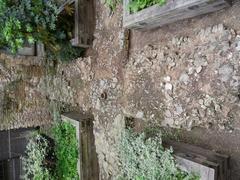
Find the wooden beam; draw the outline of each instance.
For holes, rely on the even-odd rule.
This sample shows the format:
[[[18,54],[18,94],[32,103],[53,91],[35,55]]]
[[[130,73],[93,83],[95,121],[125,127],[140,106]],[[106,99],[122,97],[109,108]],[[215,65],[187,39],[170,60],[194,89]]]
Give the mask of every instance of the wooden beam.
[[[215,152],[195,146],[189,144],[172,141],[168,141],[164,143],[166,147],[172,147],[174,151],[174,153],[179,154],[185,154],[186,158],[188,156],[192,158],[194,160],[198,160],[198,162],[200,162],[199,160],[204,160],[201,162],[207,165],[209,161],[210,162],[214,163],[219,165],[218,179],[216,180],[224,180],[228,178],[229,176],[229,156]],[[213,164],[209,164],[210,167],[214,167]]]
[[[216,178],[215,169],[205,166],[201,164],[188,159],[184,158],[180,156],[176,155],[175,158],[176,158],[176,162],[181,170],[188,172],[192,172],[201,177],[200,179],[203,180],[215,180]]]
[[[123,27],[130,29],[150,29],[168,24],[181,20],[194,17],[199,15],[208,13],[216,11],[230,6],[231,4],[229,0],[173,0],[169,0],[164,6],[155,5],[142,10],[136,13],[130,13],[128,9],[128,5],[131,0],[124,0],[123,5],[124,3]]]

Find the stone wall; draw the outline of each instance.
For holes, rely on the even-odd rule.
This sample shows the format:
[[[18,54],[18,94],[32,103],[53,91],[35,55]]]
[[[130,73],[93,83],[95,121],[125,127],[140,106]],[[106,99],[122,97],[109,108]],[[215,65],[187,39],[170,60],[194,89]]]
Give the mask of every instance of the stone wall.
[[[196,27],[181,26],[181,30],[190,29],[191,33],[183,35],[172,35],[170,31],[167,38],[163,41],[143,47],[139,47],[132,50],[129,59],[126,59],[125,32],[122,28],[121,20],[122,10],[119,6],[113,16],[109,16],[110,12],[101,2],[97,2],[95,39],[93,43],[93,48],[86,53],[90,56],[78,59],[67,64],[61,64],[55,69],[48,68],[43,60],[26,58],[16,58],[0,54],[0,129],[34,126],[51,123],[50,108],[51,102],[58,102],[62,107],[66,104],[83,111],[90,111],[94,116],[94,130],[96,149],[98,154],[101,180],[114,179],[118,172],[118,158],[117,143],[124,127],[124,117],[133,117],[148,124],[161,125],[179,128],[191,129],[196,126],[200,127],[231,131],[240,127],[238,120],[240,117],[239,110],[240,63],[240,33],[238,33],[228,25],[226,27],[222,24],[215,25],[213,20],[209,20],[213,25],[203,29]],[[240,17],[239,5],[234,7],[234,11],[224,19],[233,18],[232,14],[237,14],[236,17]]]
[[[41,94],[37,89],[40,80],[44,75],[45,71],[43,65],[43,61],[37,58],[23,57],[15,57],[8,55],[0,54],[0,130],[12,128],[33,127],[48,123],[50,120],[50,115],[47,107],[47,103],[46,97]]]
[[[90,105],[88,95],[90,92],[88,86],[89,81],[93,78],[93,73],[89,71],[91,70],[91,58],[86,58],[84,59],[80,58],[68,64],[61,63],[54,67],[52,62],[47,62],[46,60],[34,57],[18,56],[12,56],[4,54],[0,54],[0,126],[0,130],[26,127],[34,127],[52,123],[54,114],[53,113],[67,107],[76,107],[88,111]]]
[[[124,87],[124,91],[126,103],[123,109],[134,117],[141,118],[152,123],[156,123],[173,127],[190,129],[195,126],[200,126],[208,128],[215,127],[221,129],[225,129],[232,130],[233,124],[239,117],[239,104],[240,66],[239,62],[240,48],[240,36],[236,34],[234,30],[220,24],[202,30],[193,36],[185,37],[174,37],[167,42],[160,45],[151,45],[147,46],[142,50],[134,52],[124,71],[125,76]]]

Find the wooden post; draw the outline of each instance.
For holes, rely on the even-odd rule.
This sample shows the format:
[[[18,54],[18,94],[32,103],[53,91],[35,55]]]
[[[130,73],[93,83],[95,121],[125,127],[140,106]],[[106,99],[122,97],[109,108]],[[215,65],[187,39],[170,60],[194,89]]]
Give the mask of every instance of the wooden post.
[[[195,146],[189,144],[172,141],[168,141],[164,143],[165,147],[172,147],[174,151],[174,155],[177,157],[182,157],[180,158],[176,158],[179,159],[183,158],[194,162],[200,164],[209,168],[207,171],[212,172],[210,169],[214,169],[214,180],[225,180],[229,178],[229,156],[222,154],[221,154],[205,149]],[[204,177],[206,172],[200,169],[198,170],[201,170],[199,172],[203,173]],[[187,166],[186,169],[190,169],[193,167]],[[198,166],[194,164],[194,169]],[[188,163],[187,163],[183,162],[183,164],[190,164]],[[198,165],[199,168],[203,167],[201,167]],[[209,180],[211,179],[207,179],[205,180]],[[213,177],[212,174],[211,177]],[[180,163],[181,165],[181,160]]]
[[[79,144],[79,157],[78,168],[80,179],[89,180],[99,180],[99,172],[98,161],[94,142],[93,127],[93,121],[94,117],[92,115],[79,112],[71,112],[62,115],[62,120],[66,122],[70,122],[75,128],[76,126],[76,134]]]
[[[199,15],[213,12],[230,6],[231,4],[230,0],[168,0],[166,4],[162,6],[156,5],[147,8],[140,11],[136,13],[131,14],[128,9],[128,5],[131,0],[124,0],[123,5],[124,3],[124,7],[123,25],[125,28],[132,29],[150,29],[168,24],[181,20],[194,17]]]

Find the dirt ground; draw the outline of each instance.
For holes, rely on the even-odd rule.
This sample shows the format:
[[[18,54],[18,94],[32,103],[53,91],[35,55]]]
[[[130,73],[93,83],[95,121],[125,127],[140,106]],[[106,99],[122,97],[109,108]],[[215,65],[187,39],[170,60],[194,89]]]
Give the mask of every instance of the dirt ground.
[[[96,7],[97,11],[96,16],[97,21],[96,25],[95,38],[93,49],[88,51],[87,54],[97,59],[94,63],[95,79],[106,79],[117,78],[120,84],[124,84],[124,72],[126,60],[124,53],[123,37],[124,31],[122,28],[122,6],[118,7],[114,14],[110,15],[110,11],[100,3],[97,2]],[[231,8],[219,11],[218,12],[171,24],[163,27],[147,31],[130,31],[130,57],[127,61],[129,61],[135,52],[140,51],[147,45],[157,45],[166,43],[174,37],[185,36],[194,36],[199,30],[219,24],[222,24],[235,30],[238,35],[240,32],[240,1],[234,1]],[[215,129],[195,127],[190,131],[180,130],[178,134],[179,140],[185,142],[197,145],[209,149],[227,154],[231,156],[230,164],[231,168],[231,179],[236,180],[240,179],[240,122],[236,120],[233,124],[235,130],[231,131]],[[124,106],[124,98],[120,97],[126,92],[119,91],[114,95],[118,97],[117,102]],[[145,102],[150,101],[155,97],[150,96],[145,98]],[[171,132],[176,130],[174,129],[168,129]],[[138,98],[141,94],[135,97]],[[125,115],[129,113],[124,112]]]
[[[26,113],[18,115],[19,121],[15,121],[11,128],[35,126],[51,122],[48,101],[70,105],[84,112],[91,112],[94,117],[94,131],[95,141],[99,162],[101,180],[114,179],[118,170],[118,158],[117,143],[126,118],[133,118],[151,125],[156,124],[173,127],[166,130],[170,137],[177,136],[178,140],[230,155],[231,175],[232,180],[240,179],[240,68],[240,0],[235,0],[232,7],[213,13],[182,21],[151,30],[145,31],[130,31],[129,42],[127,32],[122,25],[122,16],[123,12],[122,5],[118,5],[113,14],[102,1],[95,1],[95,14],[96,20],[93,45],[86,53],[86,57],[77,59],[67,64],[60,64],[56,71],[46,70],[44,64],[39,64],[39,60],[26,61],[26,59],[20,61],[4,55],[0,55],[0,118],[3,108],[5,90],[10,92],[8,98],[21,101],[16,103],[21,111]],[[13,84],[16,89],[2,87]],[[38,68],[42,69],[44,73],[38,72]],[[24,93],[19,97],[19,91]],[[25,65],[30,69],[24,69]]]
[[[156,44],[161,43],[165,41],[174,36],[188,36],[194,33],[198,30],[216,24],[222,23],[240,32],[240,1],[235,1],[232,8],[207,15],[202,16],[188,20],[186,20],[176,23],[160,28],[149,31],[144,32],[136,31],[131,32],[131,52],[141,48],[148,44]],[[235,127],[238,127],[232,133],[221,131],[202,128],[195,128],[190,131],[183,131],[178,132],[178,136],[180,141],[192,144],[208,149],[230,155],[231,179],[236,180],[240,179],[240,135],[239,126],[240,122],[236,122]],[[175,131],[174,129],[169,129],[170,132]]]
[[[167,41],[167,40],[172,38],[174,36],[190,36],[194,34],[200,30],[216,24],[223,24],[234,29],[238,31],[240,31],[240,24],[238,23],[240,16],[240,11],[239,9],[240,3],[238,0],[234,0],[236,1],[233,1],[233,6],[229,9],[224,9],[210,14],[204,15],[174,23],[163,27],[147,31],[132,31],[131,36],[131,52],[137,49],[141,49],[143,47],[147,44],[156,44]]]

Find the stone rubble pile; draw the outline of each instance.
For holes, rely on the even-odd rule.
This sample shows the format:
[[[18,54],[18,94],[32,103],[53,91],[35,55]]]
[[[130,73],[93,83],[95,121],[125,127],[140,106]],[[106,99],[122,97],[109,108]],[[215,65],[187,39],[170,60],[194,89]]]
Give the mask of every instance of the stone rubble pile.
[[[231,122],[235,120],[239,106],[238,104],[239,100],[240,70],[239,58],[240,52],[239,43],[240,39],[234,30],[226,28],[221,24],[201,30],[195,37],[184,37],[174,38],[166,44],[156,45],[147,45],[143,50],[135,52],[125,69],[124,93],[127,97],[128,101],[125,105],[124,110],[136,117],[139,111],[144,112],[144,119],[148,120],[154,118],[158,124],[167,125],[173,127],[190,129],[196,126],[208,127],[217,126],[221,129],[232,129]]]

